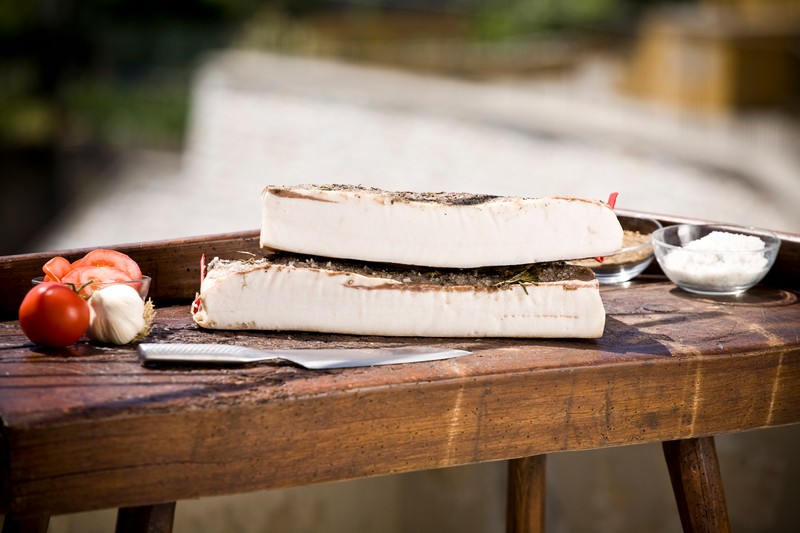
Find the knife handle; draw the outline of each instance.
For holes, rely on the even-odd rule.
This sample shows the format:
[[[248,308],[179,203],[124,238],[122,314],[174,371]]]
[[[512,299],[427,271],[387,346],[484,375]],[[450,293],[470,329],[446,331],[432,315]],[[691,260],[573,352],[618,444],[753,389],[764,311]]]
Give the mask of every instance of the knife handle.
[[[182,364],[189,363],[212,364],[242,364],[278,358],[264,351],[234,345],[212,344],[166,343],[141,343],[137,349],[141,364],[154,363],[178,363]]]

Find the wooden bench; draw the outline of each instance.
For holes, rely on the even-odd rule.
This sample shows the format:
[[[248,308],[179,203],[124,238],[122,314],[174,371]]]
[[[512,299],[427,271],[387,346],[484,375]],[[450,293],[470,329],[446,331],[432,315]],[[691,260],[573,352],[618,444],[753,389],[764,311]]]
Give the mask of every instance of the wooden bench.
[[[19,303],[50,253],[1,258],[0,333],[0,512],[6,516],[3,531],[45,531],[51,515],[118,507],[117,531],[170,531],[177,500],[502,460],[508,460],[508,532],[543,531],[546,453],[662,441],[684,530],[691,531],[727,531],[729,526],[713,435],[800,422],[800,324],[796,291],[800,238],[786,234],[779,259],[767,280],[740,301],[725,303],[691,296],[675,288],[654,268],[628,286],[603,287],[602,294],[608,315],[604,337],[594,340],[384,338],[303,333],[211,332],[196,328],[187,311],[199,284],[199,254],[229,256],[258,248],[256,232],[121,246],[154,278],[151,293],[159,312],[150,340],[157,342],[221,342],[263,347],[345,347],[429,344],[471,350],[474,355],[452,360],[382,367],[313,371],[282,363],[240,368],[143,368],[133,348],[102,346],[83,341],[65,350],[45,350],[29,343],[14,320]],[[77,249],[64,255],[74,259],[86,251]]]

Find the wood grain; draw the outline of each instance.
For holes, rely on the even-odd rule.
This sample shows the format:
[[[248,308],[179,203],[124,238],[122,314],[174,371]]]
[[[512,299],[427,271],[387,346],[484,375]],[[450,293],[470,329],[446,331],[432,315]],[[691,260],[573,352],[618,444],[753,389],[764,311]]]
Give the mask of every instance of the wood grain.
[[[0,408],[3,418],[2,511],[22,516],[48,511],[53,514],[282,487],[582,449],[678,439],[800,422],[800,351],[797,334],[797,302],[763,307],[720,305],[671,293],[667,283],[655,281],[602,292],[610,313],[604,338],[595,341],[480,339],[403,339],[294,333],[208,332],[193,326],[186,305],[161,310],[151,341],[227,341],[258,347],[380,346],[430,344],[472,350],[475,354],[455,360],[369,368],[314,371],[284,364],[219,369],[139,367],[134,351],[82,343],[67,351],[44,351],[26,343],[13,322],[2,326]]]
[[[662,444],[684,533],[730,533],[730,526],[717,454],[713,437],[703,437],[674,441],[667,441]]]
[[[508,463],[507,513],[506,528],[507,533],[543,533],[545,528],[546,478],[546,455],[538,455],[536,456],[511,459]]]
[[[0,323],[0,512],[18,518],[110,508],[146,506],[152,503],[548,454],[552,452],[684,439],[800,422],[800,344],[797,294],[783,287],[764,286],[732,301],[691,297],[657,275],[643,276],[627,287],[604,287],[601,293],[608,315],[603,338],[594,340],[388,338],[287,332],[232,332],[200,330],[192,321],[188,309],[199,279],[199,255],[233,254],[257,245],[256,233],[124,247],[155,279],[153,295],[159,304],[155,327],[148,340],[155,342],[222,342],[263,348],[370,347],[424,344],[471,350],[473,355],[453,360],[366,368],[313,371],[287,364],[221,368],[181,367],[143,368],[133,349],[81,341],[68,349],[48,350],[30,344],[13,321]],[[34,272],[49,254],[2,259],[5,310],[16,307]]]

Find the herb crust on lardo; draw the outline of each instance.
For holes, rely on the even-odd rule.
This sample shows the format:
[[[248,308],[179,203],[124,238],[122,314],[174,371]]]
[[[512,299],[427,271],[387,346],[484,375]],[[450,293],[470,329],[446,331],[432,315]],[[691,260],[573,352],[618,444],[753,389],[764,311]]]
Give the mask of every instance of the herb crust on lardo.
[[[236,261],[214,259],[208,266],[192,315],[201,327],[217,329],[292,330],[386,336],[599,338],[606,320],[598,283],[591,269],[565,264],[564,260],[600,256],[616,252],[622,245],[622,230],[610,204],[588,199],[557,197],[535,199],[464,193],[422,192],[396,192],[346,185],[267,186],[262,193],[262,222],[260,244],[268,256]]]

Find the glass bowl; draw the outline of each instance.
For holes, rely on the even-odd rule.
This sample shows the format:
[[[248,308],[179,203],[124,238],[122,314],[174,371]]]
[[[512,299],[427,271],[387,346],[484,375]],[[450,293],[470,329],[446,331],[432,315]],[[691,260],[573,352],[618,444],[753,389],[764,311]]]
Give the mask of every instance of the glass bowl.
[[[141,298],[145,300],[148,294],[151,282],[151,277],[143,275],[141,280],[125,281],[97,282],[91,283],[82,290],[80,294],[83,296],[88,298],[94,290],[99,290],[108,286],[121,284],[130,286],[136,289]],[[37,277],[32,280],[33,284],[36,285],[44,282],[44,277]],[[72,283],[65,283],[75,290],[79,288]]]
[[[606,256],[601,263],[593,258],[576,261],[570,261],[570,263],[591,268],[601,285],[618,284],[629,281],[644,271],[651,263],[654,256],[650,235],[663,226],[657,220],[633,215],[627,216],[619,215],[618,219],[624,231],[623,240],[623,247],[617,254]]]
[[[653,244],[657,260],[666,276],[680,288],[692,293],[704,295],[739,295],[760,282],[775,262],[781,242],[775,234],[766,230],[728,225],[702,225],[680,224],[657,230],[653,235]]]

